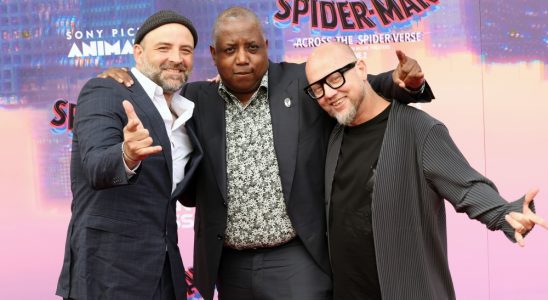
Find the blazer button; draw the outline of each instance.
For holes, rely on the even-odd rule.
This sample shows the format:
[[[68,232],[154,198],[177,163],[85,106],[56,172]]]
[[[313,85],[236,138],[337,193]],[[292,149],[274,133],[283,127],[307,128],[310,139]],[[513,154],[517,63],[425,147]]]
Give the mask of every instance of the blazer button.
[[[223,235],[222,234],[218,234],[217,237],[218,240],[222,240],[223,239]]]

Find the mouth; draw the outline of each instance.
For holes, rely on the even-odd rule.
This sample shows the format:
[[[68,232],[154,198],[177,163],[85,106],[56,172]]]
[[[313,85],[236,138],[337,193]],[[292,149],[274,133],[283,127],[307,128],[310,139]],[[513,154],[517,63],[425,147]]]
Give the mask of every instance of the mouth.
[[[184,72],[184,70],[177,68],[164,68],[163,70],[169,73],[172,73],[179,74]]]
[[[245,76],[250,75],[254,72],[250,71],[241,71],[237,72],[234,72],[234,75],[237,76]]]
[[[337,99],[336,100],[329,103],[329,105],[336,109],[338,109],[342,106],[345,101],[345,99],[346,98],[342,97]]]

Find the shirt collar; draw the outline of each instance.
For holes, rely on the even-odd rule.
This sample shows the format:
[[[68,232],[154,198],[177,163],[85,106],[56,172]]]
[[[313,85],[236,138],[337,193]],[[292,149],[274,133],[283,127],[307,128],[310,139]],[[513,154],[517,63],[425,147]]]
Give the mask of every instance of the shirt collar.
[[[134,66],[131,70],[132,73],[143,88],[150,99],[154,102],[158,99],[165,99],[163,93],[163,89],[140,71],[136,68]],[[173,93],[172,104],[172,108],[179,117],[183,117],[185,121],[189,119],[192,115],[194,107],[194,103],[180,94],[181,88]]]
[[[221,80],[219,84],[218,90],[218,94],[226,101],[239,101],[236,96],[235,96],[230,92],[228,90]],[[267,71],[262,77],[260,85],[254,93],[251,98],[252,100],[257,95],[258,91],[262,89],[266,92],[268,91],[268,69]]]

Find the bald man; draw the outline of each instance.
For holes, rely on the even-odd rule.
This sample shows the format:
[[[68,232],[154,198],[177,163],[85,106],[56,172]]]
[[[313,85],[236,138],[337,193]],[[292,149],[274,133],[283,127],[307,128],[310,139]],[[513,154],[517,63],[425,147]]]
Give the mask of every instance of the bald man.
[[[523,237],[537,223],[547,228],[546,222],[532,212],[533,199],[537,191],[532,190],[519,200],[509,203],[498,194],[494,184],[471,167],[453,142],[445,126],[424,112],[394,101],[390,102],[378,95],[367,81],[366,61],[358,59],[350,47],[344,44],[333,43],[320,46],[311,53],[306,65],[306,75],[309,83],[305,91],[330,115],[339,122],[332,132],[327,150],[325,191],[327,207],[328,239],[334,283],[334,299],[382,299],[386,300],[415,299],[456,299],[448,266],[444,198],[459,212],[465,212],[470,217],[483,223],[491,230],[502,230],[509,239],[523,244]]]

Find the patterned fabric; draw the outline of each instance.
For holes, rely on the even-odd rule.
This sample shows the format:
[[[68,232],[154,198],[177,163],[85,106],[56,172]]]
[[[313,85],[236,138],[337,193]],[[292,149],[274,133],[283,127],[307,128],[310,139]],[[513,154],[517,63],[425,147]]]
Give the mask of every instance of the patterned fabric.
[[[263,77],[260,87],[245,106],[220,83],[219,93],[226,102],[225,118],[226,122],[226,143],[228,215],[225,236],[225,245],[235,249],[244,249],[270,247],[282,244],[294,238],[296,234],[288,215],[282,192],[282,188],[277,159],[274,147],[271,119],[268,97],[268,73]]]

